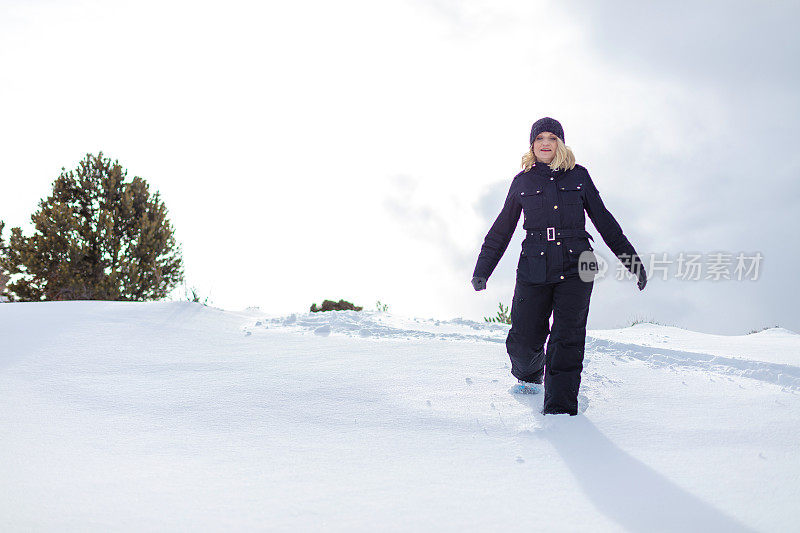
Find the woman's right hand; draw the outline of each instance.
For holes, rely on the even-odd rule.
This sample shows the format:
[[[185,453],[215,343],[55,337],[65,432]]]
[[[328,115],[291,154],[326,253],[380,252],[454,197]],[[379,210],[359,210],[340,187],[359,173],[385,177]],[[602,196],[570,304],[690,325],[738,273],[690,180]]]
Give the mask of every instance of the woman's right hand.
[[[486,289],[486,278],[482,277],[473,277],[471,282],[476,292],[477,291],[478,291]]]

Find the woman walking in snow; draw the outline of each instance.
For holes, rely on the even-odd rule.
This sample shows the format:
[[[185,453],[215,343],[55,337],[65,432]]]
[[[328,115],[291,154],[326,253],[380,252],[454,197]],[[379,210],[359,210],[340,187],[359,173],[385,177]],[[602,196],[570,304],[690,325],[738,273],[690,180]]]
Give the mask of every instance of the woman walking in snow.
[[[487,281],[506,249],[516,228],[521,211],[525,213],[523,227],[526,231],[519,260],[511,309],[511,326],[505,343],[512,363],[511,373],[518,379],[523,392],[544,383],[545,394],[542,414],[578,413],[577,401],[584,355],[587,316],[597,265],[589,239],[594,239],[584,228],[586,212],[608,246],[632,274],[637,276],[638,289],[643,290],[648,279],[640,258],[615,219],[605,206],[586,168],[576,163],[572,150],[564,144],[564,132],[560,122],[546,116],[533,124],[530,136],[530,149],[522,158],[522,171],[514,177],[503,207],[484,240],[473,275],[472,284],[476,291],[485,289]],[[549,326],[551,313],[553,317],[552,331]],[[543,348],[549,333],[546,354]]]

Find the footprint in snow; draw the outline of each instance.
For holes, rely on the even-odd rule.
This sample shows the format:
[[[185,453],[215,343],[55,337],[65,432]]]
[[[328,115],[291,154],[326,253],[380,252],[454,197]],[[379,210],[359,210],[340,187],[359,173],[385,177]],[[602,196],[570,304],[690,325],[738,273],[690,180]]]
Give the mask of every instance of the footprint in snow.
[[[579,394],[578,397],[578,412],[580,413],[584,413],[587,409],[590,402],[589,398],[585,395],[583,394]]]
[[[519,463],[524,463],[525,461],[521,456],[517,456],[516,458],[516,462]]]
[[[466,377],[468,378],[465,378],[466,383],[471,385],[473,382],[473,381],[470,377]]]

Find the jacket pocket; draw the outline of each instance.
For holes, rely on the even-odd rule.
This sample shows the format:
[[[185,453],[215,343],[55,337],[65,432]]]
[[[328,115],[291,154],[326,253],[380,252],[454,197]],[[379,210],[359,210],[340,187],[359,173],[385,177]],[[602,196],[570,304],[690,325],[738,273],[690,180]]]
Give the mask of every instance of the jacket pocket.
[[[543,207],[543,200],[542,189],[537,190],[525,191],[520,192],[520,201],[522,205],[525,210],[539,209]]]
[[[573,204],[582,204],[582,192],[583,188],[582,184],[576,184],[574,185],[563,185],[559,187],[559,191],[562,203],[566,205]]]
[[[588,250],[589,251],[594,251],[589,241],[588,237],[582,237],[573,240],[569,240],[565,243],[567,251],[571,256],[575,255],[576,258],[581,252]]]
[[[565,250],[567,254],[568,264],[570,270],[574,269],[579,272],[584,272],[587,276],[591,277],[597,274],[598,270],[598,266],[597,259],[589,242],[588,238],[582,238],[574,241],[567,242]]]
[[[545,281],[547,268],[546,253],[546,242],[534,241],[528,242],[526,238],[523,245],[517,269],[517,279],[531,283],[541,283]]]

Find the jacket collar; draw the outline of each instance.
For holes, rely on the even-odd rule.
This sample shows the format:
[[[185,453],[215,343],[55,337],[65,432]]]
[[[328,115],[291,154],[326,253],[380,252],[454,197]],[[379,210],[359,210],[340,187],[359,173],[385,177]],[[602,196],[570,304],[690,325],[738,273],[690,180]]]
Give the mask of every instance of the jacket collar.
[[[531,169],[531,171],[537,174],[546,176],[550,176],[557,175],[559,171],[551,169],[548,164],[541,162],[536,162]]]

